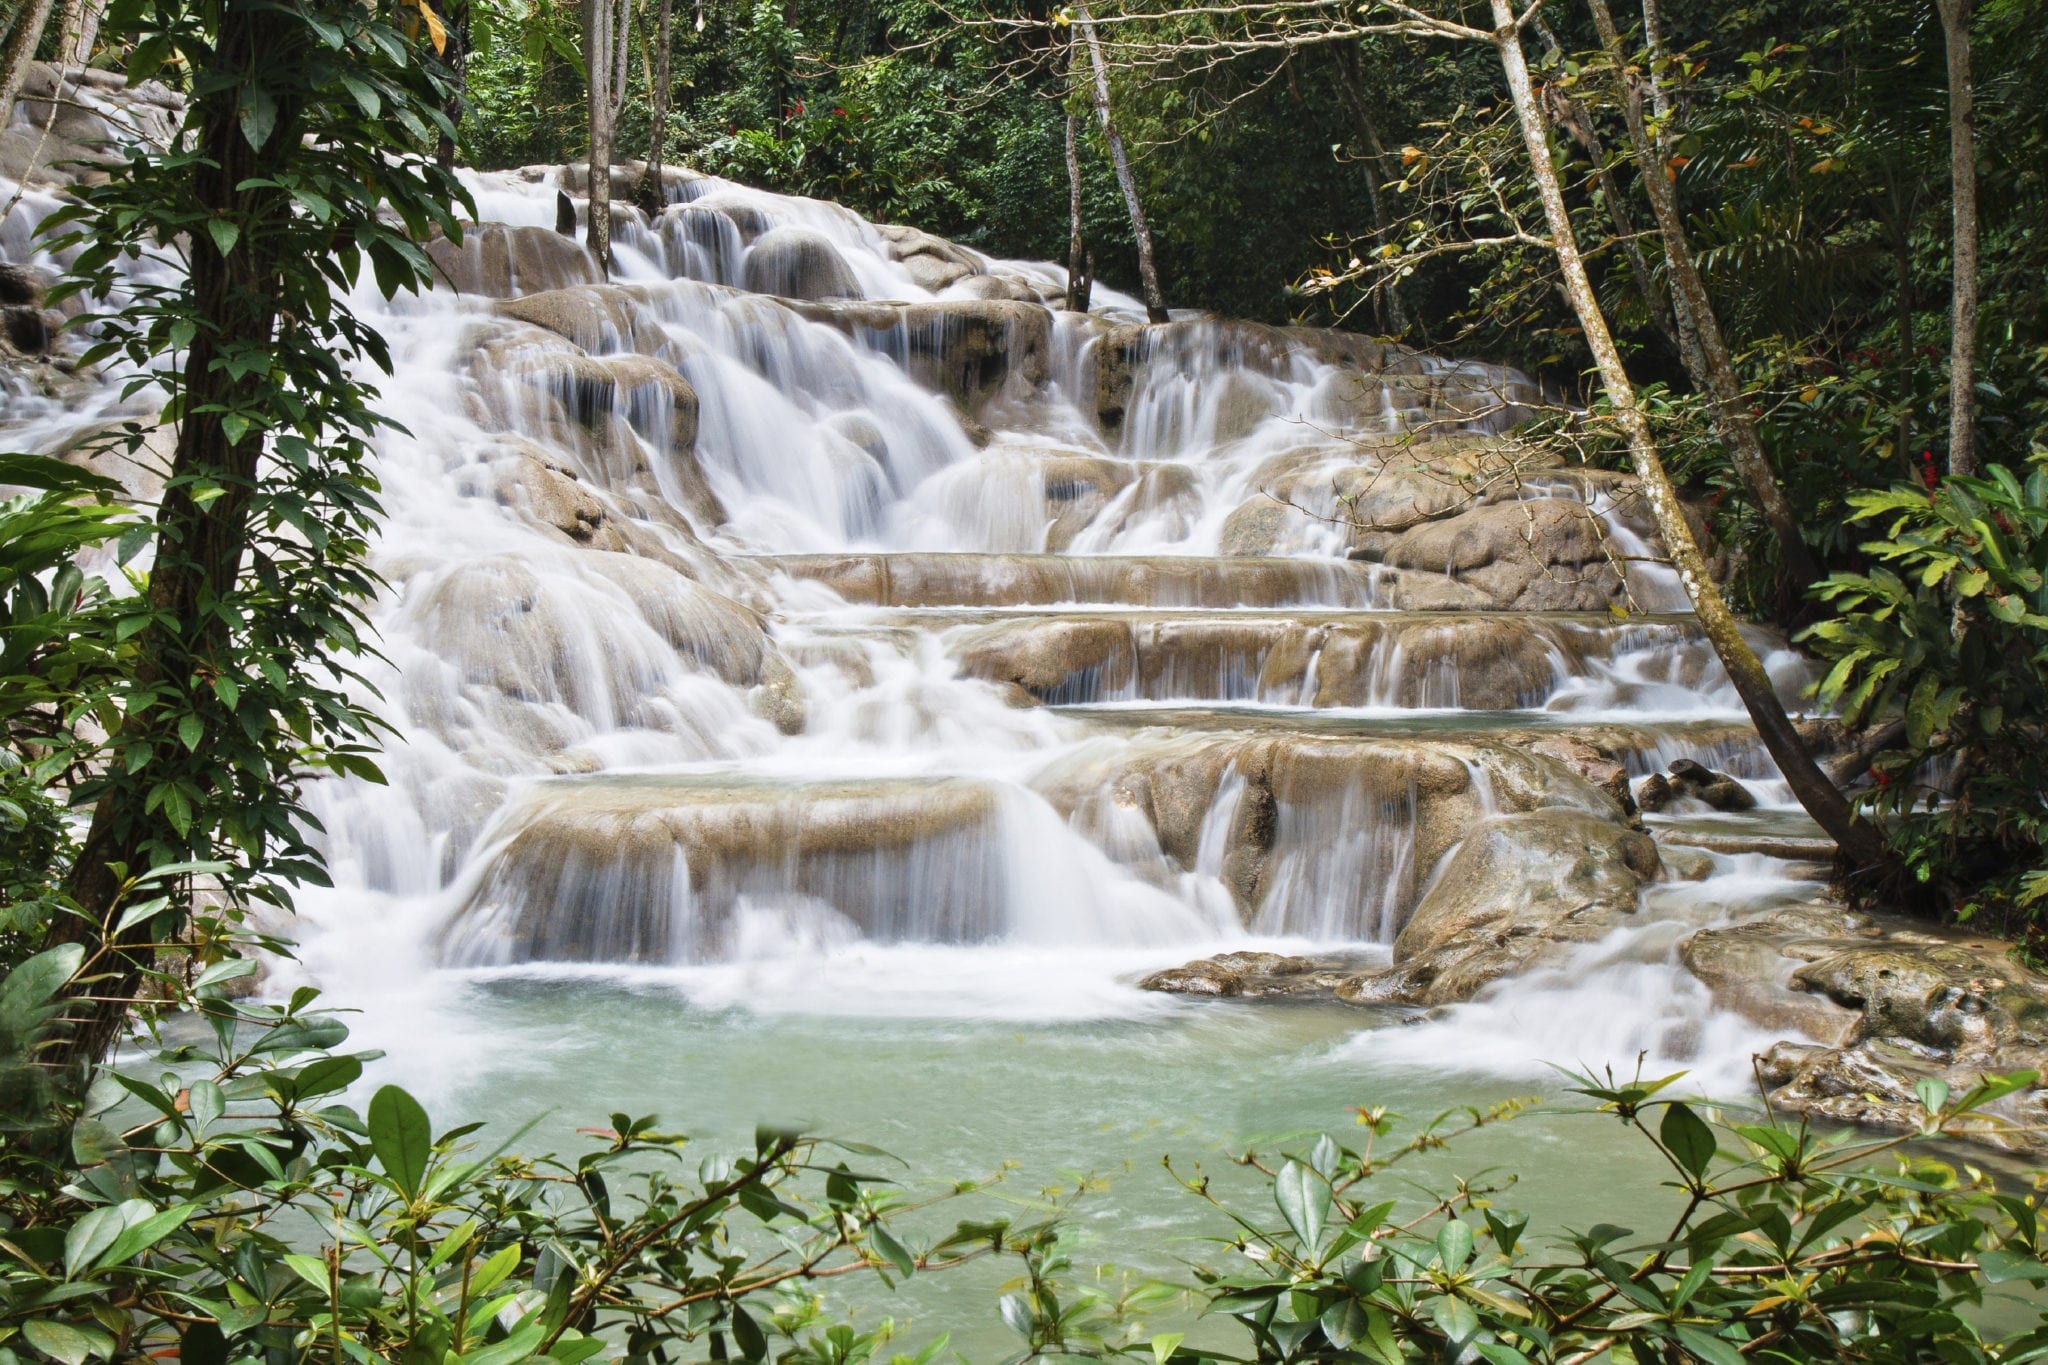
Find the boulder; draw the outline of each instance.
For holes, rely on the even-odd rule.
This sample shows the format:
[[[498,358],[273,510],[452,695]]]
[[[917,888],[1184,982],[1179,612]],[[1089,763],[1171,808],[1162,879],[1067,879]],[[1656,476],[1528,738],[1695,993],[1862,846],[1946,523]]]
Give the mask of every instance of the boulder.
[[[627,286],[597,284],[570,287],[508,299],[493,306],[497,315],[525,322],[558,335],[593,356],[633,350],[650,356],[664,351],[668,344],[666,335],[638,292]]]
[[[966,414],[977,412],[1000,394],[1014,389],[1028,394],[1045,385],[1050,373],[1051,314],[1037,304],[995,300],[943,300],[916,304],[825,302],[797,303],[794,310],[809,319],[837,327],[857,339],[898,358],[917,382],[948,394]]]
[[[1584,810],[1552,807],[1494,818],[1467,836],[1435,879],[1396,940],[1391,970],[1359,977],[1339,990],[1340,997],[1355,1003],[1447,1004],[1467,1000],[1492,981],[1521,972],[1569,944],[1596,941],[1636,912],[1641,887],[1659,873],[1658,849],[1648,836]]]
[[[1149,975],[1138,983],[1143,990],[1195,996],[1258,999],[1283,998],[1334,998],[1339,985],[1356,975],[1361,964],[1355,956],[1300,957],[1261,951],[1239,951],[1220,954]]]
[[[457,964],[561,961],[681,963],[724,959],[734,953],[749,917],[772,916],[780,942],[797,932],[829,942],[856,938],[969,943],[1000,936],[1008,927],[1012,873],[1000,832],[1001,802],[996,788],[963,779],[766,782],[670,774],[639,777],[601,775],[534,784],[498,824],[492,860],[442,937],[442,956]]]
[[[1960,1094],[1985,1075],[2027,1070],[2048,1075],[2048,979],[2013,961],[2011,945],[1984,935],[1826,905],[1799,905],[1728,927],[1702,931],[1681,944],[1681,958],[1725,1003],[1757,1021],[1806,1035],[1774,1046],[1760,1067],[1772,1104],[1780,1110],[1895,1131],[1916,1131],[1926,1120],[1916,1086],[1933,1077]],[[2048,1152],[2048,1090],[2038,1081],[1961,1126],[1972,1137],[2013,1151]]]
[[[830,239],[813,229],[779,225],[760,235],[748,248],[743,265],[743,287],[752,292],[800,300],[861,299],[864,295],[853,273]]]
[[[431,239],[423,247],[439,280],[459,292],[501,299],[601,282],[593,256],[574,239],[542,227],[491,223],[466,227],[459,245],[442,236]]]

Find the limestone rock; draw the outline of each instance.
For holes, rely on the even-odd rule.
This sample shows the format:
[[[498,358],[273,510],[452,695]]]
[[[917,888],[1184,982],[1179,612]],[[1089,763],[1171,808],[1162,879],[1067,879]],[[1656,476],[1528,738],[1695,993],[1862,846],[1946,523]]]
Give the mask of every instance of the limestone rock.
[[[1341,957],[1306,958],[1259,951],[1227,952],[1152,974],[1138,982],[1140,989],[1182,995],[1255,999],[1319,997],[1332,998],[1339,985],[1358,973],[1358,961]]]
[[[777,226],[762,234],[748,248],[743,267],[743,286],[750,291],[793,299],[811,300],[860,299],[864,295],[852,271],[829,238],[812,229],[794,226]]]
[[[796,303],[795,312],[898,354],[914,379],[950,395],[966,414],[976,412],[1013,386],[1029,393],[1044,385],[1050,374],[1051,314],[1035,303],[995,300],[941,300],[930,303],[904,304],[829,302]]]
[[[1392,970],[1360,978],[1340,989],[1340,996],[1356,1003],[1446,1004],[1466,1000],[1495,979],[1522,972],[1563,945],[1597,940],[1635,913],[1641,887],[1659,872],[1657,849],[1647,836],[1585,811],[1556,807],[1492,819],[1468,836],[1440,873],[1396,940]]]
[[[601,282],[594,259],[578,241],[541,227],[491,223],[466,227],[459,245],[442,236],[431,239],[424,247],[439,280],[460,292],[501,299]]]
[[[2009,944],[1969,932],[1825,906],[1798,906],[1733,926],[1700,932],[1681,946],[1681,959],[1729,1005],[1772,1027],[1796,1028],[1818,1042],[1786,1042],[1774,1047],[1761,1068],[1774,1105],[1782,1110],[1898,1131],[1913,1131],[1925,1120],[1915,1087],[1922,1078],[1939,1078],[1960,1094],[1984,1075],[2026,1070],[2048,1073],[2048,980],[2013,961]],[[1970,1136],[2000,1147],[2037,1152],[2048,1148],[2039,1126],[2048,1115],[2048,1091],[2039,1082],[1964,1125]]]

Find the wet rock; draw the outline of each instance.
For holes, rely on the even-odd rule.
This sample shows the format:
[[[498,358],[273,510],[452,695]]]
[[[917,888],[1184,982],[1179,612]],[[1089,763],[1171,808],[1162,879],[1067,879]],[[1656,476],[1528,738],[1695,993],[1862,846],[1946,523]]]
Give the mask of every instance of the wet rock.
[[[775,218],[760,202],[746,192],[738,190],[721,190],[701,195],[690,201],[697,208],[718,212],[733,222],[743,243],[749,244],[775,228]]]
[[[996,300],[948,300],[911,304],[809,302],[794,305],[802,316],[832,325],[869,344],[900,356],[913,378],[952,397],[965,413],[977,412],[1001,394],[1036,392],[1050,376],[1050,312],[1034,303]]]
[[[1539,734],[1509,740],[1526,749],[1555,758],[1611,798],[1625,820],[1640,828],[1639,812],[1631,791],[1625,765],[1587,739],[1569,734]]]
[[[1657,846],[1645,835],[1585,811],[1554,807],[1492,819],[1467,836],[1434,881],[1395,942],[1392,969],[1360,977],[1340,988],[1340,997],[1355,1003],[1448,1004],[1468,999],[1493,980],[1523,972],[1564,945],[1598,940],[1635,913],[1641,887],[1659,873]]]
[[[1693,760],[1681,758],[1673,761],[1668,768],[1676,790],[1722,812],[1753,809],[1756,804],[1755,798],[1735,779],[1725,774],[1716,772]]]
[[[891,554],[835,554],[778,556],[771,562],[791,575],[827,584],[850,602],[886,606],[1017,606],[1083,602],[1174,607],[1281,607],[1314,602],[1350,607],[1373,606],[1376,577],[1368,567],[1348,562],[1298,559],[1211,559],[1188,556],[1094,556],[1063,558],[1046,556],[907,552]]]
[[[1681,946],[1681,958],[1724,1002],[1768,1026],[1795,1029],[1814,1042],[1788,1041],[1773,1048],[1761,1067],[1773,1104],[1783,1110],[1898,1131],[1914,1131],[1925,1121],[1915,1087],[1922,1078],[1939,1078],[1960,1094],[1984,1075],[2026,1070],[2048,1073],[2048,980],[2013,961],[2009,944],[1968,931],[1807,904],[1693,936]],[[2048,1116],[2048,1092],[2036,1086],[1997,1105],[1985,1120],[1968,1124],[1970,1135],[1998,1146],[2029,1151],[2048,1150],[2048,1139],[2025,1128]]]
[[[0,262],[0,305],[38,307],[42,305],[45,293],[44,281],[33,268],[12,262]]]
[[[829,238],[812,229],[793,226],[777,226],[759,236],[747,250],[743,268],[743,286],[749,291],[787,298],[809,300],[860,299],[864,295],[852,271]]]
[[[1256,999],[1333,997],[1338,986],[1357,974],[1358,961],[1341,957],[1310,958],[1257,951],[1243,951],[1220,954],[1152,974],[1138,982],[1140,989],[1182,995]]]
[[[1674,790],[1670,780],[1660,773],[1653,773],[1644,777],[1637,785],[1633,793],[1635,804],[1644,813],[1658,813],[1666,809],[1674,798]]]
[[[443,960],[464,964],[557,961],[685,963],[718,959],[733,952],[746,932],[767,933],[781,944],[800,933],[813,942],[902,941],[972,943],[999,936],[1007,929],[1012,875],[999,828],[1001,805],[993,787],[960,779],[758,782],[670,774],[633,777],[600,775],[534,783],[498,825],[502,844],[441,941]]]
[[[1368,531],[1355,538],[1354,556],[1391,566],[1451,576],[1483,593],[1496,607],[1506,610],[1601,610],[1619,600],[1620,585],[1602,529],[1583,504],[1559,499],[1536,499],[1520,503],[1486,505],[1400,531]]]
[[[903,264],[917,285],[935,293],[965,277],[982,273],[985,267],[976,255],[950,241],[913,227],[890,224],[876,224],[890,258]]]
[[[593,256],[575,240],[538,226],[515,226],[493,223],[466,227],[459,245],[441,236],[428,241],[424,247],[439,281],[462,293],[505,299],[575,286],[601,283]]]
[[[526,295],[495,304],[497,314],[528,323],[559,335],[592,356],[624,351],[654,355],[664,351],[668,338],[637,292],[623,285],[584,285]]]

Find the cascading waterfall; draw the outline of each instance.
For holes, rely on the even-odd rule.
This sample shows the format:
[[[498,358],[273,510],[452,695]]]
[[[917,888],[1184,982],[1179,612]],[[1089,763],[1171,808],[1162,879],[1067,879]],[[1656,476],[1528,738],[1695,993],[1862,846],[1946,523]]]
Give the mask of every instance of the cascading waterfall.
[[[1611,799],[1558,761],[1510,743],[1517,729],[1601,724],[1631,772],[1703,756],[1789,804],[1720,670],[1641,523],[1603,475],[1564,467],[1504,483],[1496,471],[1537,391],[1512,370],[1435,359],[1358,338],[1189,317],[1146,330],[1137,302],[1098,285],[1093,315],[1059,312],[1057,267],[1003,261],[828,205],[686,174],[652,222],[619,205],[615,284],[600,285],[582,248],[554,235],[556,172],[470,176],[483,228],[434,250],[449,285],[418,299],[357,298],[399,357],[380,404],[402,427],[381,438],[377,708],[390,727],[387,790],[336,780],[311,793],[337,886],[300,897],[303,965],[275,969],[360,987],[391,971],[666,970],[703,997],[774,1005],[716,975],[942,951],[960,974],[1094,973],[1087,1011],[1160,1009],[1127,985],[1137,966],[1258,941],[1385,950],[1464,833],[1501,814],[1559,805],[1621,818]],[[1543,516],[1588,544],[1569,573],[1515,560],[1519,521]],[[54,450],[103,411],[55,413],[12,395],[15,440]],[[1649,1045],[1697,1055],[1730,1040],[1699,993]],[[0,248],[21,259],[48,198],[28,195],[0,229]],[[1596,955],[1468,1009],[1572,989],[1566,975],[1607,970]],[[1807,680],[1797,655],[1760,640],[1788,697]],[[962,1012],[1005,1011],[1022,993],[940,993]],[[1445,517],[1501,528],[1484,554]],[[792,988],[787,1007],[831,1011],[846,1000]],[[1389,531],[1376,499],[1424,513]],[[1767,901],[1772,874],[1745,866],[1743,887]],[[1607,608],[1630,600],[1658,616],[1620,621]]]

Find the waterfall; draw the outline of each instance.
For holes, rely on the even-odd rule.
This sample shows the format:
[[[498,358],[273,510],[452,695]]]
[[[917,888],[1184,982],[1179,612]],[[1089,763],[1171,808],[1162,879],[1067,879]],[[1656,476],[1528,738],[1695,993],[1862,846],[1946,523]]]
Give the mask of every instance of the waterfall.
[[[802,979],[867,980],[851,963],[947,961],[964,980],[1036,972],[1096,982],[1072,993],[1091,1012],[1158,1008],[1128,987],[1138,968],[1245,943],[1387,951],[1459,840],[1497,816],[1558,805],[1621,819],[1610,796],[1518,735],[1588,732],[1637,775],[1690,755],[1733,771],[1780,808],[1790,802],[1667,569],[1613,565],[1655,558],[1654,536],[1610,476],[1516,444],[1536,388],[1516,372],[1323,331],[1188,318],[1148,329],[1137,301],[1098,285],[1093,313],[1062,312],[1059,267],[1007,261],[827,205],[697,175],[652,221],[621,205],[612,284],[573,240],[554,235],[555,172],[468,175],[481,223],[461,244],[430,244],[444,284],[418,299],[354,298],[394,352],[375,462],[388,514],[374,548],[381,657],[367,667],[390,786],[323,780],[309,796],[336,885],[299,896],[303,964],[274,971],[361,987],[449,972],[666,972],[705,999],[853,1009]],[[117,404],[110,388],[68,412],[7,395],[16,442],[54,451]],[[0,248],[20,259],[52,200],[29,194],[0,228]],[[1043,1010],[1045,995],[1014,983],[943,1008]],[[1788,699],[1809,680],[1795,653],[1759,639]]]

